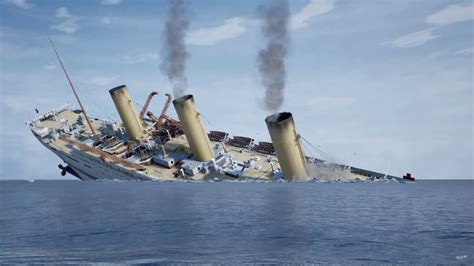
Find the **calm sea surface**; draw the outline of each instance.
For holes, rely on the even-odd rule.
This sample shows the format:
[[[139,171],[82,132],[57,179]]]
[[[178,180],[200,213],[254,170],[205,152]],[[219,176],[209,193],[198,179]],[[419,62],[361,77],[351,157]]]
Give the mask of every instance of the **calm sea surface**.
[[[272,263],[276,262],[303,263],[377,264],[381,263],[450,264],[474,264],[474,181],[423,181],[412,184],[384,183],[234,183],[228,182],[204,183],[38,181],[31,183],[23,181],[1,181],[0,186],[0,263],[102,263],[164,263],[168,262],[201,263]]]

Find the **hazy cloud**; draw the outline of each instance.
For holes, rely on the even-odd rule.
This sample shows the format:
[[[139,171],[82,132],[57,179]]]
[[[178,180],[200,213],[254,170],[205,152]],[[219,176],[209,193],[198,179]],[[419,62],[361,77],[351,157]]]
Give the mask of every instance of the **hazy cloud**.
[[[318,111],[323,110],[333,109],[344,108],[357,102],[357,99],[353,97],[347,97],[325,96],[321,96],[313,98],[309,98],[306,96],[301,98],[304,100],[307,107],[310,110]]]
[[[57,68],[55,65],[49,63],[44,65],[43,64],[43,68],[49,70],[53,70]]]
[[[101,3],[103,5],[117,5],[121,3],[123,1],[121,0],[102,0]]]
[[[403,48],[419,46],[431,40],[435,39],[439,37],[438,35],[433,34],[433,29],[429,28],[431,29],[426,29],[421,31],[415,32],[399,37],[392,41],[382,43],[385,45],[389,45],[393,47]]]
[[[306,6],[302,8],[299,12],[292,16],[291,21],[291,27],[294,29],[299,29],[307,27],[312,19],[322,14],[327,13],[331,11],[335,8],[335,0],[311,0]]]
[[[141,54],[130,56],[124,56],[124,60],[128,63],[134,64],[139,63],[141,63],[149,61],[159,60],[160,58],[159,54],[157,53],[143,53],[145,54]]]
[[[213,45],[225,40],[235,38],[241,35],[246,32],[246,28],[243,24],[243,19],[237,17],[235,18],[227,19],[223,24],[215,27],[201,28],[189,33],[186,43],[192,45]]]
[[[214,27],[200,28],[190,33],[186,41],[187,44],[193,45],[210,46],[226,40],[235,38],[240,36],[247,31],[246,20],[238,17],[228,19],[221,25]],[[291,27],[294,29],[300,29],[309,26],[312,19],[322,14],[332,11],[335,7],[335,0],[310,0],[308,4],[305,6],[291,18]]]
[[[51,28],[62,32],[69,33],[73,33],[77,31],[80,27],[79,26],[75,20],[67,20],[57,25],[53,25]]]
[[[63,19],[65,19],[61,23],[51,26],[51,28],[62,32],[69,33],[73,33],[79,29],[80,28],[77,22],[77,18],[71,14],[67,8],[65,7],[61,7],[56,10],[56,18]]]
[[[36,47],[32,47],[28,45],[20,43],[21,42],[13,42],[2,39],[1,34],[0,35],[0,49],[2,57],[2,60],[14,59],[16,60],[29,59],[33,57],[36,57],[42,54],[42,51]],[[6,73],[1,73],[4,74]]]
[[[42,105],[51,105],[55,103],[54,99],[43,97],[32,97],[29,95],[20,96],[22,95],[2,95],[3,102],[4,106],[5,106],[15,113],[21,113],[28,112],[33,113],[35,106]]]
[[[102,17],[100,21],[104,24],[108,25],[112,24],[113,20],[111,17]]]
[[[108,85],[115,81],[118,77],[119,76],[109,76],[97,75],[99,76],[95,76],[89,79],[87,79],[87,83],[91,85],[104,86]]]
[[[474,19],[474,4],[459,4],[457,5],[452,5],[448,6],[441,10],[429,16],[425,19],[425,23],[436,26],[435,27],[412,33],[402,36],[398,38],[393,41],[387,42],[382,43],[384,44],[388,44],[394,47],[403,48],[418,46],[430,41],[439,37],[438,35],[433,34],[433,32],[436,28],[454,23],[468,21]]]
[[[72,18],[72,16],[69,11],[66,7],[61,7],[56,10],[56,17],[59,18]]]
[[[425,20],[426,23],[438,26],[448,25],[453,23],[460,22],[468,21],[474,19],[474,6],[471,2],[471,4],[467,4],[451,5],[427,17]]]
[[[33,7],[33,5],[28,3],[26,0],[7,0],[6,3],[8,3],[16,7],[24,9],[28,9]]]
[[[469,47],[471,48],[467,48],[459,50],[454,53],[456,55],[470,55],[474,54],[474,47]]]

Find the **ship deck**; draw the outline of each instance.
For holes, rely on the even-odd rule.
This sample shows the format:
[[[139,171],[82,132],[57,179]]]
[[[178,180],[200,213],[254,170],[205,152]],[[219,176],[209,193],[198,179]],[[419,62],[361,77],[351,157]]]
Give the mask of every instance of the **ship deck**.
[[[159,165],[152,160],[137,163],[130,158],[126,158],[113,152],[92,146],[94,139],[91,131],[85,123],[77,123],[81,115],[80,111],[73,110],[63,107],[44,114],[28,123],[29,127],[38,139],[50,149],[60,154],[69,155],[82,153],[127,170],[143,177],[142,179],[161,180],[172,180],[183,179],[183,176],[176,177],[176,173],[179,168],[179,162],[170,168]],[[235,137],[236,140],[231,140],[226,143],[210,140],[215,150],[221,149],[232,158],[234,165],[233,169],[217,173],[211,172],[206,173],[201,171],[185,178],[193,180],[204,180],[216,178],[221,179],[249,179],[272,180],[274,176],[272,169],[279,169],[278,160],[276,156],[251,147],[239,147],[239,141],[248,139],[243,137]],[[379,173],[358,168],[347,169],[344,165],[335,164],[325,165],[322,160],[315,159],[312,163],[308,163],[308,171],[311,176],[331,180],[356,180],[379,179],[384,177],[397,178]],[[191,157],[185,134],[169,139],[163,146],[167,155],[179,159],[179,154],[185,154],[186,159]],[[91,118],[92,125],[96,132],[100,132],[107,122],[112,123],[119,129],[123,126],[119,123],[95,118]],[[124,140],[119,139],[116,146],[124,148],[126,144]],[[163,154],[161,145],[152,152],[156,154]],[[59,136],[51,138],[51,131],[60,131]]]
[[[66,127],[79,119],[80,113],[69,109],[65,109],[57,113],[54,120],[50,117],[46,119],[42,118],[36,119],[40,123],[31,122],[31,129],[43,144],[52,149],[69,155],[78,151],[100,159],[101,156],[94,152],[84,150],[62,139],[65,137],[78,141],[77,135],[83,138],[80,142],[84,144],[91,143],[93,139],[91,130],[86,125],[79,126],[70,133],[62,133],[60,138],[53,140],[40,134],[47,129],[61,129]],[[225,149],[236,162],[242,162],[250,160],[252,158],[256,159],[252,167],[246,170],[245,174],[237,177],[241,179],[264,179],[269,180],[273,178],[271,162],[275,165],[279,165],[276,156],[272,155],[263,155],[249,149],[243,148],[239,148],[224,144]],[[118,165],[130,171],[134,171],[145,175],[151,179],[160,180],[174,180],[178,179],[174,175],[178,167],[167,168],[152,162],[140,164],[146,169],[141,171],[120,163],[110,162]],[[163,145],[169,156],[173,156],[177,151],[183,149],[188,151],[187,142],[185,135],[181,135],[168,141]],[[236,177],[224,174],[216,176],[215,174],[207,174],[199,172],[188,179],[195,180],[199,180],[208,179],[216,177],[220,179],[236,179]],[[94,128],[98,133],[104,125],[105,121],[97,118],[91,118],[91,122]],[[211,141],[212,146],[222,146],[221,142]],[[161,153],[161,148],[156,150]],[[122,125],[116,123],[119,127]]]

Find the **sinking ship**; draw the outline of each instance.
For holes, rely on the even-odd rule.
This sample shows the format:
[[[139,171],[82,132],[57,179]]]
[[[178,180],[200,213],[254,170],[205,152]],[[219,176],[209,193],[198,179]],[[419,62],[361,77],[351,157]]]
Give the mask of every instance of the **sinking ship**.
[[[70,174],[82,180],[152,180],[159,181],[188,180],[268,180],[305,181],[317,179],[324,180],[406,180],[402,178],[326,161],[305,155],[301,145],[301,137],[297,132],[292,114],[288,112],[275,113],[264,119],[272,142],[257,142],[253,138],[241,136],[232,136],[222,131],[207,131],[204,126],[193,95],[185,95],[175,99],[169,94],[160,114],[156,115],[147,110],[153,97],[159,93],[151,92],[138,114],[125,84],[108,90],[120,117],[120,122],[107,120],[89,116],[82,103],[52,42],[51,43],[81,109],[73,109],[67,104],[42,114],[26,123],[33,134],[44,146],[58,156],[65,163],[58,165],[62,175]],[[172,103],[178,118],[171,117],[167,113]]]

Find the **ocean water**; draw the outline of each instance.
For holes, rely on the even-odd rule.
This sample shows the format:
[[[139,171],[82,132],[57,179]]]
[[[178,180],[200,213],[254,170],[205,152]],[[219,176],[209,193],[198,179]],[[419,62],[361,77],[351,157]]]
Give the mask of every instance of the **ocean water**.
[[[0,263],[261,263],[325,263],[358,264],[400,263],[413,264],[474,264],[474,181],[421,181],[413,184],[381,183],[235,183],[227,182],[205,183],[38,181],[31,183],[23,181],[1,181],[0,186]]]

